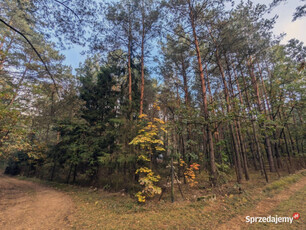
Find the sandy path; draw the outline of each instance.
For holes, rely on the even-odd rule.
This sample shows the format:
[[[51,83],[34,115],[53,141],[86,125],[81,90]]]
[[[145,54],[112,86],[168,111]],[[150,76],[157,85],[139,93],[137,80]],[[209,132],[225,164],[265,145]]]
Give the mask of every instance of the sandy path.
[[[271,198],[267,198],[259,202],[255,208],[246,213],[242,215],[237,216],[233,218],[229,221],[223,224],[216,229],[223,230],[238,229],[246,229],[249,227],[249,223],[244,222],[246,221],[245,217],[248,216],[267,216],[271,214],[270,212],[275,208],[283,201],[287,200],[288,199],[294,194],[298,191],[302,189],[306,186],[306,177],[304,177],[296,183],[292,185],[288,188]]]
[[[70,224],[72,220],[73,203],[69,196],[65,195],[65,194],[41,185],[27,181],[23,181],[10,177],[0,175],[0,229],[4,229],[8,230],[12,229],[16,230],[21,229],[70,229]]]

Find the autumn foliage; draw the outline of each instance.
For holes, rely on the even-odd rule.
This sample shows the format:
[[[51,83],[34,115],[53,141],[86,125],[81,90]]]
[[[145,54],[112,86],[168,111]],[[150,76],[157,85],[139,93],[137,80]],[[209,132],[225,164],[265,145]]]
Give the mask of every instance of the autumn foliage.
[[[139,131],[137,136],[129,144],[136,147],[138,158],[138,163],[142,166],[136,170],[135,174],[139,174],[139,183],[143,186],[143,190],[139,192],[135,195],[140,203],[144,203],[146,200],[146,198],[151,198],[155,195],[161,193],[161,188],[156,185],[155,184],[160,180],[160,176],[155,174],[152,169],[144,166],[143,165],[147,164],[151,165],[154,156],[155,154],[165,152],[163,139],[162,141],[160,137],[161,132],[166,132],[165,126],[165,122],[155,117],[150,120],[146,114],[141,114],[139,117],[142,122],[143,128]],[[159,112],[160,107],[155,103],[153,106],[153,113]]]

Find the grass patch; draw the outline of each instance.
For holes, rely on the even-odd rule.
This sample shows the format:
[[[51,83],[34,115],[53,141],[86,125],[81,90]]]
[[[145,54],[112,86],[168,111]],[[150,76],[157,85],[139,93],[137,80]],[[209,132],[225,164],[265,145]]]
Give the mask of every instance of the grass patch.
[[[278,180],[273,182],[265,187],[263,191],[264,192],[269,194],[270,193],[276,193],[286,188],[292,184],[297,182],[299,180],[304,176],[306,176],[306,172],[304,170],[303,172],[296,174],[285,177],[282,178]]]

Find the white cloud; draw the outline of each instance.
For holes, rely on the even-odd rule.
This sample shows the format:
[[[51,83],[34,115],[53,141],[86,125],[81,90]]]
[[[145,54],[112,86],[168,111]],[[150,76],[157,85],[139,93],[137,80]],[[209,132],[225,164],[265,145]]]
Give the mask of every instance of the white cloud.
[[[277,33],[285,32],[287,34],[283,42],[286,42],[291,39],[294,38],[298,39],[303,42],[306,43],[306,36],[305,29],[306,25],[305,22],[305,18],[304,20],[300,20],[293,22],[288,22],[283,24],[279,24],[275,27],[274,32]]]
[[[282,33],[286,33],[287,34],[284,38],[282,42],[282,43],[286,43],[290,39],[294,38],[298,39],[306,44],[306,17],[298,19],[297,21],[293,22],[292,21],[293,17],[293,13],[294,13],[297,6],[304,4],[301,0],[288,0],[287,2],[279,4],[269,15],[267,15],[268,18],[273,16],[276,14],[279,16],[277,20],[274,28],[273,31],[275,35],[278,35]],[[266,1],[268,0],[253,0],[254,3],[266,4],[270,4],[273,0]]]

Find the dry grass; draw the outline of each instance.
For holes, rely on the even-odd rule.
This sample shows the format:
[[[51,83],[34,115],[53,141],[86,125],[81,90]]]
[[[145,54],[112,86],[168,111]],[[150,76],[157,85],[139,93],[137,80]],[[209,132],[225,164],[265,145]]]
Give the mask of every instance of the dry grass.
[[[189,188],[183,185],[183,189],[186,199],[182,199],[176,188],[176,203],[170,203],[169,191],[159,203],[157,198],[143,205],[137,204],[134,198],[128,194],[120,193],[110,193],[94,188],[83,188],[75,186],[52,183],[47,183],[51,186],[67,193],[72,197],[76,205],[74,229],[215,229],[219,224],[224,223],[236,215],[242,214],[253,208],[259,201],[280,191],[301,178],[306,175],[304,170],[298,174],[290,175],[278,181],[275,174],[270,174],[270,179],[271,183],[267,185],[262,176],[254,173],[251,174],[251,180],[242,184],[242,192],[239,192],[237,184],[233,181],[214,189],[208,187],[208,185],[200,181],[199,185],[202,189]],[[209,194],[216,194],[218,198],[214,201],[196,201],[197,197]],[[206,180],[205,176],[201,176]]]
[[[303,189],[299,191],[292,195],[289,199],[282,202],[275,208],[273,209],[269,215],[274,216],[276,215],[282,217],[292,217],[293,213],[299,212],[298,213],[302,216],[297,220],[293,220],[293,224],[283,223],[274,224],[272,223],[260,223],[252,224],[249,229],[276,229],[285,230],[289,229],[296,230],[305,229],[306,227],[305,215],[306,211],[306,203],[305,199],[306,195],[306,187],[303,188]]]

